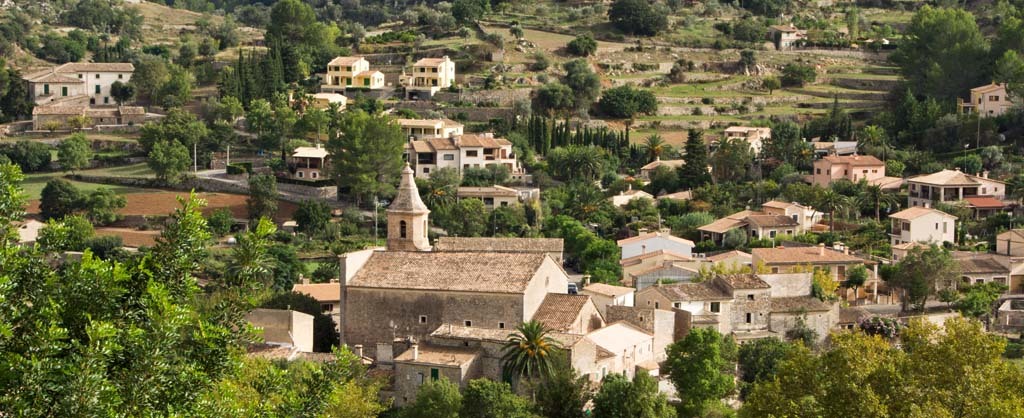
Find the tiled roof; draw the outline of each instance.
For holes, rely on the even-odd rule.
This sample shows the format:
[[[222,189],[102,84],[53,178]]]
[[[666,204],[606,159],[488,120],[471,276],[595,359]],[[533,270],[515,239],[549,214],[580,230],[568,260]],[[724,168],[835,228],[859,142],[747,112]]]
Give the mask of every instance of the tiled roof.
[[[721,253],[706,257],[705,260],[712,262],[716,262],[724,260],[735,257],[739,257],[750,258],[751,254],[736,250]]]
[[[923,207],[911,207],[893,214],[889,215],[890,219],[911,220],[930,214],[937,214],[954,219],[958,219],[956,217],[936,209]]]
[[[1003,202],[998,199],[988,196],[977,196],[975,197],[965,197],[964,199],[970,206],[975,208],[992,209],[994,208],[999,209],[1003,208],[1006,206]]]
[[[115,72],[126,73],[135,71],[132,63],[91,63],[83,62],[81,63],[67,63],[51,68],[27,74],[22,78],[32,82],[44,82],[50,80],[49,75],[56,74],[69,74],[81,72]],[[81,82],[83,81],[74,77],[69,77],[70,81],[65,82]]]
[[[668,251],[664,250],[658,250],[619,260],[621,265],[626,266],[636,264],[645,259],[653,257],[665,257],[666,259],[681,260],[690,260],[691,258]]]
[[[770,284],[759,278],[754,274],[729,274],[727,275],[720,275],[716,277],[722,280],[734,289],[765,289],[770,288]]]
[[[602,283],[593,283],[585,286],[582,290],[584,292],[616,297],[635,292],[635,288],[610,285]]]
[[[645,241],[649,239],[658,238],[664,238],[677,243],[692,246],[690,247],[696,246],[694,242],[690,240],[672,235],[668,232],[652,232],[624,239],[617,241],[618,246],[628,245],[628,244]]]
[[[510,334],[515,333],[514,329],[483,328],[481,327],[467,327],[460,325],[445,323],[440,326],[431,333],[431,337],[473,341],[503,342],[507,340]],[[583,336],[576,334],[570,334],[558,332],[550,332],[548,335],[565,347],[575,344]]]
[[[759,227],[776,227],[795,226],[800,225],[790,217],[783,215],[753,215],[747,217],[746,220],[749,223]]]
[[[722,218],[705,225],[698,228],[697,230],[715,233],[724,233],[730,230],[748,225],[745,219]]]
[[[680,159],[672,160],[663,160],[657,159],[641,167],[641,170],[653,170],[659,168],[657,167],[665,166],[673,168],[677,168],[685,165],[685,160]]]
[[[507,145],[511,145],[511,143],[506,140],[499,138],[494,138],[493,135],[488,133],[489,134],[466,134],[458,137],[459,145],[461,147],[482,147],[486,149],[495,149]]]
[[[40,74],[32,78],[26,77],[27,80],[37,83],[52,83],[56,84],[60,83],[71,84],[83,84],[84,80],[75,77],[71,77],[57,73],[49,72],[44,74]]]
[[[778,247],[774,248],[758,248],[752,249],[753,258],[762,260],[768,264],[797,264],[860,263],[865,261],[856,256],[828,249],[822,249],[819,247]]]
[[[413,142],[425,142],[428,146],[434,150],[457,150],[458,148],[454,142],[451,138],[430,138],[423,140]]]
[[[45,105],[33,107],[32,115],[84,115],[87,106],[48,106]]]
[[[590,301],[590,296],[586,295],[575,295],[548,293],[542,303],[534,315],[532,319],[542,323],[549,329],[560,332],[565,332],[571,329],[574,323],[579,317],[582,310]]]
[[[412,66],[428,66],[435,67],[443,63],[447,57],[443,58],[423,58],[415,62]]]
[[[444,126],[444,120],[440,119],[396,119],[396,121],[400,126],[405,127],[430,127],[439,128]]]
[[[363,59],[363,57],[343,57],[339,56],[331,60],[328,64],[330,66],[336,66],[347,65],[345,66],[351,65]]]
[[[376,74],[380,74],[382,75],[384,74],[379,71],[375,70],[368,70],[357,73],[353,76],[358,77],[371,77]]]
[[[122,116],[123,115],[145,115],[145,109],[141,106],[122,106],[118,108]]]
[[[587,339],[592,341],[594,344],[608,352],[620,355],[630,348],[634,346],[653,339],[651,334],[624,321],[620,321],[593,331],[586,335]]]
[[[85,116],[95,118],[100,117],[98,118],[107,117],[112,118],[116,117],[119,113],[116,108],[87,108],[85,111]]]
[[[838,323],[841,324],[858,323],[862,320],[871,316],[871,313],[862,307],[851,307],[847,308],[840,308],[838,314]]]
[[[733,296],[717,286],[711,280],[697,283],[678,283],[652,286],[653,289],[672,301],[694,301],[717,300],[728,300]]]
[[[831,155],[823,157],[823,159],[834,164],[847,164],[851,166],[884,166],[884,163],[876,157],[869,155],[859,155],[839,156]]]
[[[660,201],[662,199],[685,200],[690,200],[692,197],[692,191],[686,190],[688,191],[684,191],[666,194],[657,197]]]
[[[419,344],[415,360],[414,358],[414,351],[411,347],[405,351],[394,359],[395,362],[426,364],[444,366],[461,366],[474,360],[481,355],[482,350],[480,348],[458,347],[440,346]]]
[[[971,89],[971,92],[978,93],[986,93],[994,91],[1001,90],[1005,89],[1005,85],[1001,83],[991,83],[988,85],[982,86]]]
[[[1009,269],[1001,263],[1000,263],[992,257],[972,257],[957,259],[959,265],[962,273],[968,274],[1009,273]]]
[[[909,179],[910,181],[932,185],[976,185],[981,184],[970,176],[958,170],[950,170],[946,169],[935,173],[913,177]]]
[[[564,252],[564,241],[560,238],[521,238],[457,237],[439,237],[433,249],[439,252],[493,252],[497,253],[506,252],[547,253]]]
[[[771,297],[771,312],[787,313],[804,311],[813,312],[829,311],[832,307],[816,298],[811,296],[798,296],[794,297],[783,297],[779,298]]]
[[[415,182],[413,171],[407,163],[403,169],[399,187],[396,195],[394,199],[388,207],[387,212],[420,213],[429,213],[428,209],[422,201]]]
[[[350,287],[410,289],[495,293],[523,293],[536,272],[547,258],[546,254],[540,253],[434,252],[413,252],[383,251],[374,253],[349,282]]]
[[[787,209],[793,206],[798,206],[803,207],[797,203],[793,202],[785,202],[776,200],[772,200],[761,205],[764,207],[774,208],[781,209]]]
[[[905,179],[899,177],[885,176],[882,177],[869,180],[868,179],[868,183],[872,185],[876,185],[884,189],[899,189],[905,181]]]
[[[292,291],[308,295],[320,302],[336,302],[340,300],[340,283],[319,283],[315,284],[294,284]]]

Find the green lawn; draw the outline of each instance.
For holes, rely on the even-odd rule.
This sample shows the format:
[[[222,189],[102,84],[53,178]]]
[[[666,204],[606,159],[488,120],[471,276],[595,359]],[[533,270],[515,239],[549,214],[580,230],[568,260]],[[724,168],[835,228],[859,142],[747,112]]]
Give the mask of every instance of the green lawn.
[[[114,167],[82,171],[81,174],[97,175],[102,176],[133,177],[154,177],[153,173],[144,163],[126,166]],[[64,173],[60,172],[50,172],[48,173],[40,173],[28,174],[23,184],[27,198],[30,200],[39,199],[42,190],[47,182],[54,178],[63,177]],[[85,192],[90,192],[101,187],[105,187],[113,190],[119,194],[134,193],[150,191],[149,189],[144,189],[131,187],[71,181],[76,187]]]

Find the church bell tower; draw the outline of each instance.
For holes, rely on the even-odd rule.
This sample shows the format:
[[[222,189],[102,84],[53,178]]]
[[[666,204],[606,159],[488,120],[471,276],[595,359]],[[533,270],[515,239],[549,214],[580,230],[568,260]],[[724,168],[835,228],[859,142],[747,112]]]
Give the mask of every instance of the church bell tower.
[[[406,163],[401,175],[401,180],[395,199],[389,206],[387,210],[387,238],[386,245],[388,251],[427,251],[431,249],[428,238],[428,215],[430,211],[423,202],[419,194],[411,167]]]

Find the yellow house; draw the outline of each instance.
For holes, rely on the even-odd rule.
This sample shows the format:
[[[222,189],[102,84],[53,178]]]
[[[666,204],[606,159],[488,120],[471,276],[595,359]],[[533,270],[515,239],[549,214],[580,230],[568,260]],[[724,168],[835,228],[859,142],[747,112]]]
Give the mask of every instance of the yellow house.
[[[372,71],[368,61],[362,57],[337,57],[328,63],[324,82],[321,86],[321,92],[343,92],[347,89],[358,89],[371,90],[380,89],[385,87],[384,74],[379,71]]]
[[[958,98],[958,104],[962,113],[977,113],[982,117],[990,117],[1002,115],[1014,105],[1009,99],[1005,84],[1000,84],[992,83],[988,85],[974,88],[970,90],[970,102],[965,102]]]
[[[455,64],[447,55],[442,58],[424,58],[417,61],[413,64],[411,75],[407,75],[403,77],[408,98],[429,98],[442,89],[449,88],[455,83]]]

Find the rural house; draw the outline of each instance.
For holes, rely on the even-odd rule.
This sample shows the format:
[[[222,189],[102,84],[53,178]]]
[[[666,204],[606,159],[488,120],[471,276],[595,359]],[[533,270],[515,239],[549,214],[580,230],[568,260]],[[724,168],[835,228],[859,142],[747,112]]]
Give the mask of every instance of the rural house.
[[[896,245],[913,242],[942,244],[944,242],[956,243],[956,217],[935,209],[923,207],[912,207],[888,216],[892,220],[891,245]]]

